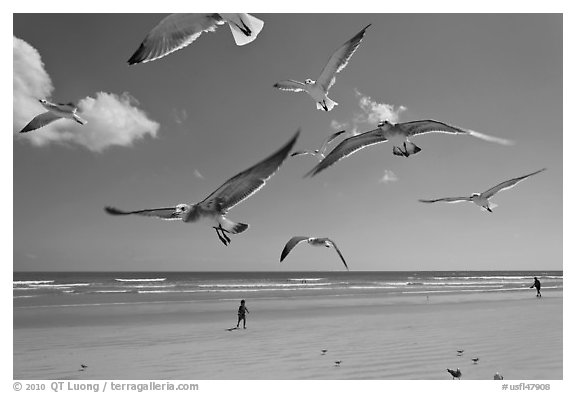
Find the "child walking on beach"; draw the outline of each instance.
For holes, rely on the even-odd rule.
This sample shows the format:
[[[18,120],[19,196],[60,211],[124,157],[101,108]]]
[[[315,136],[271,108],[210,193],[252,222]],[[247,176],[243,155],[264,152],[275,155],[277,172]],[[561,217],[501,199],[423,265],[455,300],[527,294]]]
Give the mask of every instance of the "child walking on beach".
[[[536,296],[539,297],[541,297],[540,289],[541,287],[540,281],[536,278],[538,277],[534,277],[534,282],[532,286],[529,288],[536,288],[537,292]]]
[[[238,311],[238,319],[237,328],[239,328],[240,321],[243,320],[243,328],[246,329],[246,313],[250,313],[245,305],[245,300],[241,300],[240,305]]]

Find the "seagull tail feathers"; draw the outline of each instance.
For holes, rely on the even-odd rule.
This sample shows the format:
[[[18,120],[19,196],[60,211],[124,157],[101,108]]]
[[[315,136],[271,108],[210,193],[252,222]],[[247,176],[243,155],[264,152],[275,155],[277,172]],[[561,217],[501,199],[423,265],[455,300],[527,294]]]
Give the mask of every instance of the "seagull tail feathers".
[[[326,96],[323,101],[320,101],[316,103],[317,108],[318,110],[331,111],[338,103],[332,100],[328,97]]]
[[[228,22],[229,25],[236,44],[239,46],[245,45],[255,40],[258,35],[263,28],[264,22],[261,20],[248,14],[235,14],[235,18],[231,18]]]
[[[228,233],[236,234],[241,233],[248,229],[250,225],[243,223],[237,223],[223,217],[222,216],[219,220],[219,222],[224,230],[225,229]]]

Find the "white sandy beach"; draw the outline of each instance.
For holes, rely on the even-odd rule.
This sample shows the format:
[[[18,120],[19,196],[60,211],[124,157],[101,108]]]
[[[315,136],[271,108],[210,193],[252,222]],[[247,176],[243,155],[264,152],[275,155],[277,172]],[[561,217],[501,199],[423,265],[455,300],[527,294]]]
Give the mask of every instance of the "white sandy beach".
[[[14,308],[14,379],[375,379],[396,380],[419,379],[442,380],[451,379],[445,368],[461,368],[464,380],[491,379],[497,370],[507,379],[562,379],[562,291],[552,291],[537,299],[531,294],[479,294],[460,296],[415,296],[401,303],[370,296],[354,297],[326,296],[295,299],[248,299],[248,330],[225,330],[235,325],[237,301],[208,301],[56,307]],[[81,363],[90,366],[83,372],[79,372]],[[457,356],[456,349],[465,349],[462,357]],[[481,359],[475,366],[472,361],[473,356]],[[342,360],[340,368],[333,365],[336,360]],[[321,349],[328,349],[327,355],[321,355]]]

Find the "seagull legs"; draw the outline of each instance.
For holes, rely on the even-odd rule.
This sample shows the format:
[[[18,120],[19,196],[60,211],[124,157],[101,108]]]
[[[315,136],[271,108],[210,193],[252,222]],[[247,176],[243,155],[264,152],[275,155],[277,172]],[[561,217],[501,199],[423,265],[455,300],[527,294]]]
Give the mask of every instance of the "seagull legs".
[[[217,227],[213,227],[215,230],[220,240],[223,244],[227,246],[229,243],[230,245],[231,240],[226,234],[228,231],[223,228],[222,228],[221,224]]]

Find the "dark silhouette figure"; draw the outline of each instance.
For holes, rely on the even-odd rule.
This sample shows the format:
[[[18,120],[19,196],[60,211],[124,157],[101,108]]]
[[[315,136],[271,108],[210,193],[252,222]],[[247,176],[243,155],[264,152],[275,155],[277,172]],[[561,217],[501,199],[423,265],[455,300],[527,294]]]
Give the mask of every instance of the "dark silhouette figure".
[[[239,327],[240,321],[243,321],[243,328],[246,329],[246,313],[250,313],[245,305],[245,300],[241,300],[241,302],[238,311],[238,319],[237,328]]]
[[[453,379],[457,378],[460,379],[462,375],[462,374],[458,367],[456,370],[450,369],[447,368],[447,370],[451,375]]]
[[[529,288],[536,288],[537,292],[536,296],[539,297],[541,297],[541,293],[540,290],[541,286],[540,281],[536,278],[538,277],[534,277],[534,282],[532,286]]]

